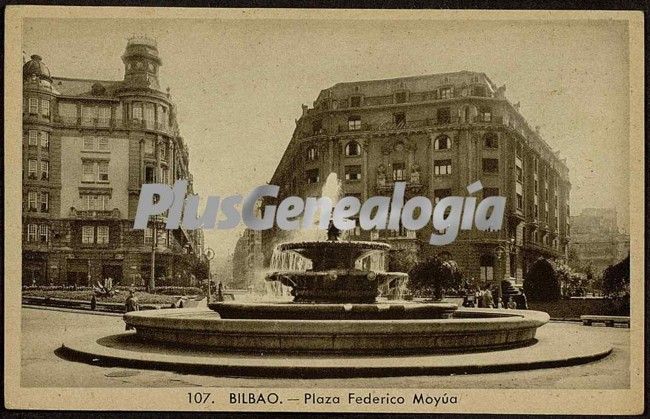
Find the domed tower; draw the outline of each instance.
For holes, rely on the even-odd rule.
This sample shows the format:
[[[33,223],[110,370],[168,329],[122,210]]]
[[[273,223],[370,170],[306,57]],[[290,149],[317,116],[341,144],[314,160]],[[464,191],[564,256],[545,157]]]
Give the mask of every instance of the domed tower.
[[[38,79],[47,81],[51,83],[52,79],[51,80],[50,72],[46,65],[42,62],[42,58],[38,55],[32,55],[30,61],[26,62],[23,67],[23,80],[29,80]]]
[[[160,90],[158,76],[158,71],[159,67],[162,63],[158,53],[156,41],[150,38],[142,36],[143,37],[133,37],[128,40],[127,46],[122,58],[125,68],[124,83],[133,87],[142,87]]]

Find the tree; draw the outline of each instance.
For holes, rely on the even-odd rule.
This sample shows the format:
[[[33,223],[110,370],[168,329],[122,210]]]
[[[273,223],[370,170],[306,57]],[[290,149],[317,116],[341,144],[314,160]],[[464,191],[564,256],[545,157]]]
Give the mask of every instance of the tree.
[[[619,296],[625,293],[629,294],[630,276],[630,258],[629,255],[624,259],[615,265],[611,265],[603,272],[603,291],[605,295],[612,296]]]
[[[560,299],[560,286],[556,269],[552,262],[541,257],[535,261],[526,275],[523,285],[525,293],[529,301],[553,301]]]
[[[411,251],[405,250],[391,250],[389,254],[389,263],[388,270],[391,272],[408,272],[416,266],[418,262],[418,258],[416,253]]]
[[[462,275],[456,262],[452,260],[442,261],[439,257],[433,256],[415,265],[409,272],[409,287],[414,294],[418,295],[427,295],[432,297],[437,300],[441,300],[443,296],[443,290],[453,288],[458,288],[462,286]]]

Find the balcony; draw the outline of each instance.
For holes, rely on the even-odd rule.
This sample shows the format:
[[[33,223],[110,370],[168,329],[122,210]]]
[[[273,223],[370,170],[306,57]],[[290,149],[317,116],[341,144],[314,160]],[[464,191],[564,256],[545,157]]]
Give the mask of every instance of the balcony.
[[[101,219],[112,218],[117,219],[121,218],[120,210],[116,208],[112,210],[78,210],[73,207],[70,210],[70,217],[74,218],[87,219]]]

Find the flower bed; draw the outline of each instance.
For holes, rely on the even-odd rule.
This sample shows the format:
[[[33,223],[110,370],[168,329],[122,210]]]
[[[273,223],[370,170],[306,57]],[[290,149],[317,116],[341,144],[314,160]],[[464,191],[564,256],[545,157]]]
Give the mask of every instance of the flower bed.
[[[65,290],[23,289],[22,296],[43,297],[85,301],[89,301],[95,293],[92,289],[78,290]],[[169,304],[174,303],[178,300],[178,296],[158,294],[153,294],[141,291],[135,291],[135,296],[140,304]],[[118,289],[113,296],[107,297],[97,297],[97,302],[124,303],[128,295],[128,291],[124,290]]]

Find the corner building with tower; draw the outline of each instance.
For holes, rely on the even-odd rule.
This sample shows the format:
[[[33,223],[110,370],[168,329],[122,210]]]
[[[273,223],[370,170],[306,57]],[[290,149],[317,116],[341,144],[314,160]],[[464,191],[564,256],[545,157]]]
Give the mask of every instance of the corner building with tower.
[[[174,107],[169,91],[160,91],[159,69],[162,64],[155,41],[145,37],[130,38],[123,54],[124,79],[114,81],[53,77],[41,57],[34,55],[23,66],[23,229],[23,284],[87,285],[110,276],[115,283],[140,285],[151,276],[153,251],[157,285],[188,285],[195,281],[197,266],[203,262],[203,231],[165,230],[161,216],[145,230],[132,230],[141,186],[145,183],[163,183],[171,185],[178,179],[188,179],[188,193],[192,193],[192,176],[189,169],[188,148],[180,134]]]
[[[469,196],[466,187],[477,180],[482,182],[483,190],[473,195],[480,199],[493,195],[506,196],[507,204],[503,227],[500,231],[461,230],[453,244],[434,247],[428,243],[433,228],[431,224],[418,231],[399,230],[363,231],[359,228],[347,233],[351,240],[380,240],[392,244],[390,259],[410,258],[420,260],[433,255],[456,261],[466,277],[484,283],[513,277],[518,284],[537,257],[556,258],[565,257],[570,236],[569,177],[566,163],[541,137],[538,128],[531,129],[519,111],[519,106],[505,98],[505,86],[497,87],[483,72],[460,72],[382,80],[340,83],[321,91],[312,108],[304,105],[291,140],[270,182],[281,187],[278,202],[291,195],[306,197],[320,195],[323,184],[330,173],[335,172],[342,184],[342,196],[353,195],[363,201],[375,195],[391,196],[395,181],[406,182],[406,199],[420,195],[428,197],[434,204],[446,196]],[[263,250],[267,261],[275,244],[286,239],[286,232],[276,229],[263,232]]]

